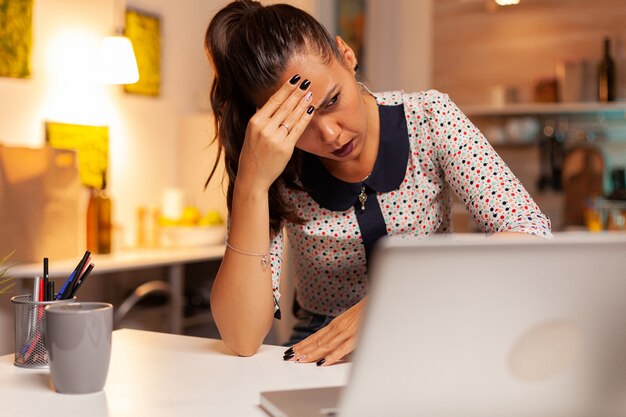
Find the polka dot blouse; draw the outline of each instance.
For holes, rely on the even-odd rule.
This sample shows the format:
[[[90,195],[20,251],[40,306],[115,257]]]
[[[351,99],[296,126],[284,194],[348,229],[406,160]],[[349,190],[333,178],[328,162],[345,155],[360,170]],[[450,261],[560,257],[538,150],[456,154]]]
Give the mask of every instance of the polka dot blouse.
[[[283,231],[272,236],[271,262],[274,297],[277,310],[280,299],[279,286],[283,249],[283,233],[287,233],[295,257],[296,300],[302,308],[317,314],[337,316],[363,298],[368,290],[367,263],[369,251],[379,237],[385,235],[418,236],[451,232],[451,191],[456,194],[485,233],[506,232],[522,232],[545,237],[550,236],[550,223],[517,179],[479,131],[445,94],[433,90],[419,93],[389,92],[375,94],[379,107],[381,126],[381,138],[378,157],[371,175],[364,183],[350,184],[334,178],[313,158],[306,172],[313,172],[310,185],[304,175],[302,181],[307,191],[282,190],[283,195],[306,222],[302,224],[285,223]],[[358,198],[362,193],[367,196],[365,206]]]

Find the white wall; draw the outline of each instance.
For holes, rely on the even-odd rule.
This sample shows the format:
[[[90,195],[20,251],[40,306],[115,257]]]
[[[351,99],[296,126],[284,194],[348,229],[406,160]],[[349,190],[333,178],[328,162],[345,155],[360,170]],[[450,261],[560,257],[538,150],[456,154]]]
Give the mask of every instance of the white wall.
[[[432,0],[397,0],[375,1],[370,0],[367,7],[366,26],[366,43],[365,74],[364,81],[372,91],[398,90],[412,92],[431,88],[432,72],[432,53],[433,11]]]
[[[182,3],[165,0],[130,0],[127,6],[138,8],[161,16],[162,45],[161,50],[161,94],[157,98],[122,93],[121,87],[100,85],[89,78],[93,72],[99,40],[113,30],[113,0],[46,0],[34,2],[32,78],[27,80],[0,78],[0,142],[11,145],[39,147],[44,144],[43,123],[48,120],[75,123],[106,125],[110,126],[110,185],[114,203],[114,221],[124,228],[128,236],[132,236],[135,209],[140,205],[158,202],[163,188],[178,185],[177,145],[180,117],[208,108],[207,97],[211,76],[203,48],[203,34],[209,19],[223,2],[212,0],[186,0]]]

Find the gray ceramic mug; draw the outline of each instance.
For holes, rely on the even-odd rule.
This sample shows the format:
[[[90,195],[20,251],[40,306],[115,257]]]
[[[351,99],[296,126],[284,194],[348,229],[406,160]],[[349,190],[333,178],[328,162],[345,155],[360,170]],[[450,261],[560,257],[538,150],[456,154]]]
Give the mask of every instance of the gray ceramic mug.
[[[45,308],[45,343],[48,354],[48,359],[51,376],[56,390],[61,393],[72,394],[81,394],[97,392],[102,390],[106,381],[110,361],[113,320],[113,306],[107,303],[95,302],[81,302],[62,305],[51,305]]]

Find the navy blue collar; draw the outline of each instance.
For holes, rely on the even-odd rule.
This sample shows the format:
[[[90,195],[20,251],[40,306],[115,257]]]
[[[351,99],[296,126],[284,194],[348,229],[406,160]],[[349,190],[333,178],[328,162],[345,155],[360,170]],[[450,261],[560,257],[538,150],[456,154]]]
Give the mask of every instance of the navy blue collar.
[[[345,211],[354,205],[361,190],[361,184],[365,184],[368,188],[377,192],[389,192],[398,189],[405,177],[409,154],[409,142],[403,104],[392,106],[378,105],[380,124],[380,140],[378,154],[371,174],[364,182],[352,183],[343,181],[331,175],[322,164],[319,158],[311,154],[305,153],[303,160],[301,180],[302,184],[311,196],[320,206],[333,211]]]

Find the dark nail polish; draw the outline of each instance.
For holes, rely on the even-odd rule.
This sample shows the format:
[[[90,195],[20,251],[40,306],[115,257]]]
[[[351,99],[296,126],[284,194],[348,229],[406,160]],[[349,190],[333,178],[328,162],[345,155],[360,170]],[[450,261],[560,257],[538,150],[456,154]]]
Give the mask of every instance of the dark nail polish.
[[[305,79],[301,84],[299,88],[303,91],[307,89],[310,86],[311,82],[307,79]]]
[[[306,112],[308,113],[306,114],[310,114],[309,115],[313,113],[314,109],[314,106],[309,106],[309,107]]]
[[[290,354],[285,354],[283,357],[283,358],[285,361],[291,359],[294,355],[294,353],[288,353]]]
[[[289,354],[294,353],[294,351],[293,347],[291,347],[285,351],[284,354],[284,355],[288,355]]]
[[[324,362],[325,364],[325,358],[323,358],[317,362],[316,363],[317,366],[321,366]]]
[[[301,76],[297,74],[296,73],[289,81],[289,82],[291,85],[295,85],[301,78]]]

